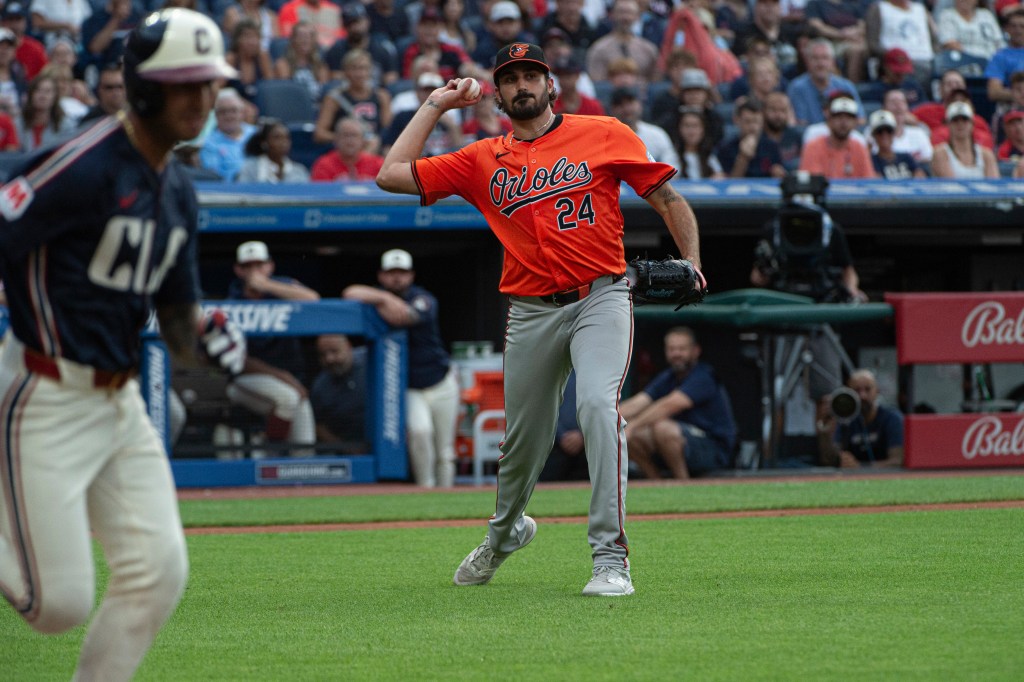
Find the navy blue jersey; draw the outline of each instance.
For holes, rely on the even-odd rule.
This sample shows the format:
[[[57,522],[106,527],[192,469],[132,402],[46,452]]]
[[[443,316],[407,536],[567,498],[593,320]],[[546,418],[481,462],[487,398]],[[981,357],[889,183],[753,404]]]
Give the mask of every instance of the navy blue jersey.
[[[677,421],[690,424],[701,429],[728,451],[732,451],[736,437],[736,428],[731,416],[731,409],[725,402],[725,395],[721,389],[710,365],[698,361],[684,376],[677,376],[671,368],[661,371],[643,390],[654,400],[658,400],[674,390],[678,390],[688,396],[693,403],[692,407],[673,416]]]
[[[172,160],[159,175],[134,148],[118,118],[104,119],[66,143],[33,156],[0,191],[0,275],[6,284],[13,332],[24,345],[50,357],[62,357],[103,370],[120,371],[137,366],[141,331],[154,305],[196,303],[199,291],[195,257],[197,201],[192,185],[177,162]]]
[[[895,447],[902,447],[904,436],[902,415],[894,409],[880,405],[875,418],[870,424],[865,425],[863,415],[858,415],[851,423],[838,425],[833,441],[842,449],[851,452],[860,462],[869,463],[887,458],[889,449]]]
[[[277,368],[286,370],[302,383],[305,383],[306,376],[305,361],[301,340],[296,336],[247,336],[247,354]],[[228,298],[242,300],[280,300],[278,297],[268,294],[263,294],[257,299],[246,297],[244,282],[236,278],[229,286]],[[273,275],[270,279],[284,283],[295,284],[300,283],[293,278]]]
[[[407,328],[409,353],[408,372],[409,377],[408,386],[414,389],[424,389],[435,385],[444,379],[449,369],[450,357],[442,342],[439,328],[437,300],[431,293],[419,286],[413,285],[404,292],[403,299],[413,307],[419,318],[417,323]]]

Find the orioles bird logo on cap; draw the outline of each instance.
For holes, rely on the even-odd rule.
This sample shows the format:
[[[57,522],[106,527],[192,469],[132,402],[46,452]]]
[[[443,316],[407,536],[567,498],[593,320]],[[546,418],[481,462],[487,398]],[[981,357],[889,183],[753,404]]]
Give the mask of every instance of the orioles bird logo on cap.
[[[510,57],[517,59],[524,57],[527,53],[529,49],[529,45],[521,43],[516,43],[510,46],[509,53]]]

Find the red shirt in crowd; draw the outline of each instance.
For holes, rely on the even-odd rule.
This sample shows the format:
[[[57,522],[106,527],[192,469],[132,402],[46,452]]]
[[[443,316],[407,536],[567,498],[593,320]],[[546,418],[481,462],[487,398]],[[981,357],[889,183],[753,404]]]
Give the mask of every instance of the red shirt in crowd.
[[[15,152],[20,151],[20,141],[13,121],[10,116],[4,113],[0,113],[0,152]]]
[[[311,170],[311,181],[359,181],[375,179],[383,164],[383,157],[362,152],[358,156],[354,165],[348,165],[335,149],[318,158],[314,163]]]

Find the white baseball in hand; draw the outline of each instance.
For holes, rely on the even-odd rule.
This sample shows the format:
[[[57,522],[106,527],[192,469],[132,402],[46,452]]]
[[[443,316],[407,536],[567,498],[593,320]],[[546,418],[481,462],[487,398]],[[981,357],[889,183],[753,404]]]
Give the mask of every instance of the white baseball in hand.
[[[474,78],[466,78],[461,80],[458,87],[463,93],[463,99],[467,101],[473,100],[479,97],[481,94],[482,89],[478,81]]]

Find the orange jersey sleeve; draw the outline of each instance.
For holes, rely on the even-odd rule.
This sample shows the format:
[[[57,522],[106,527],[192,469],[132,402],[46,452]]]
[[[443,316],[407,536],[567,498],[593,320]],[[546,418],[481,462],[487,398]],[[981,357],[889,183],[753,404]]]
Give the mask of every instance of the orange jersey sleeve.
[[[674,167],[651,160],[642,141],[626,126],[614,118],[563,115],[559,125],[535,141],[519,141],[511,135],[479,141],[447,155],[416,160],[412,167],[423,206],[452,195],[460,195],[480,211],[505,248],[503,271],[499,288],[503,293],[524,296],[545,295],[589,283],[601,276],[624,273],[623,220],[619,205],[620,181],[629,184],[640,197],[647,197],[676,173]]]

